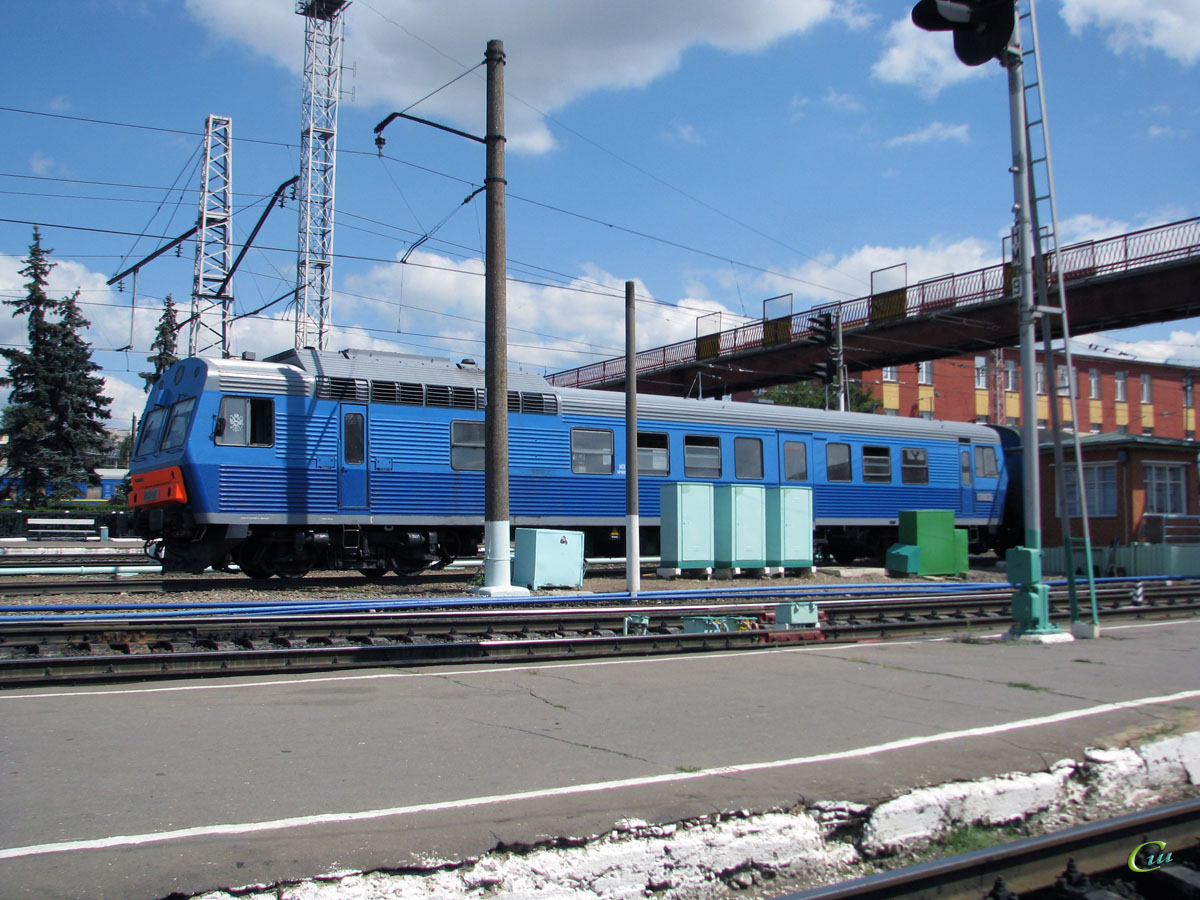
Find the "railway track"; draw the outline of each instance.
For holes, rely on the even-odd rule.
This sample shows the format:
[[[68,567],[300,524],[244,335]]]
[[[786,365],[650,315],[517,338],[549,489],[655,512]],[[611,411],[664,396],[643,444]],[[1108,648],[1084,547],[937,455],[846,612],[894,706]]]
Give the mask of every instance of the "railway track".
[[[399,666],[625,656],[766,647],[803,641],[852,642],[953,634],[995,634],[1009,626],[1007,586],[984,589],[975,586],[948,595],[916,593],[898,598],[840,588],[815,596],[813,590],[736,588],[639,596],[635,604],[619,595],[540,597],[503,607],[483,606],[474,598],[195,604],[165,602],[152,605],[106,604],[71,607],[46,616],[27,606],[30,614],[0,616],[0,684],[13,685],[224,674],[332,671],[371,666]],[[1194,616],[1200,608],[1196,582],[1172,582],[1139,591],[1136,584],[1106,584],[1098,598],[1104,623],[1129,618]],[[821,611],[820,627],[783,628],[774,621],[779,602],[815,599]],[[1052,597],[1055,619],[1069,621],[1064,588]]]
[[[1194,798],[1169,805],[853,881],[789,895],[776,900],[1014,900],[1130,900],[1186,900],[1200,895],[1200,875],[1195,868],[1200,859],[1200,799]],[[1162,856],[1169,851],[1171,861],[1157,867],[1145,854]],[[1137,856],[1132,852],[1147,842],[1156,842]]]

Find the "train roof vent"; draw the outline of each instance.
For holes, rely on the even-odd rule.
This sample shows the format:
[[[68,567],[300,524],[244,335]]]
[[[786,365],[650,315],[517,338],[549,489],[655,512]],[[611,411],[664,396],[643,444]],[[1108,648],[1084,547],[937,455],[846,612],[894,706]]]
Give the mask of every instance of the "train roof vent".
[[[370,388],[367,380],[345,377],[320,377],[318,381],[318,397],[336,400],[348,400],[366,402],[370,399]]]
[[[557,415],[558,411],[557,395],[534,392],[516,391],[509,391],[508,396],[508,412],[517,412],[531,414],[540,414]]]

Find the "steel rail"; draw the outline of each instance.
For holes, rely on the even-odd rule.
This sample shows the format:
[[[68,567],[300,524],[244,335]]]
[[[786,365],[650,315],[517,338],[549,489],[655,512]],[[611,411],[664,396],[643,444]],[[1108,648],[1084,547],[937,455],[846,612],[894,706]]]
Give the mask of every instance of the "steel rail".
[[[1126,865],[1125,880],[1133,880],[1135,874],[1126,867],[1132,850],[1147,840],[1162,841],[1177,852],[1200,844],[1200,797],[1169,805],[964,854],[825,887],[789,894],[777,900],[977,900],[992,890],[998,877],[1009,891],[1030,892],[1053,885],[1072,859],[1081,871],[1109,870]],[[1160,896],[1153,884],[1143,880],[1147,898]],[[1097,893],[1076,896],[1101,896]]]

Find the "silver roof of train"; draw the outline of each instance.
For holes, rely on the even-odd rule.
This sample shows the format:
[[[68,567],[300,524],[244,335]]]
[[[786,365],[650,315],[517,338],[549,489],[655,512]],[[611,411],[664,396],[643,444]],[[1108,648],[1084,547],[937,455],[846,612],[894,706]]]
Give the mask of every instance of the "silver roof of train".
[[[484,387],[485,371],[468,359],[457,363],[445,358],[365,350],[321,351],[308,348],[283,352],[260,362],[232,359],[205,359],[211,377],[216,376],[220,390],[312,395],[318,383],[332,379],[350,379],[366,383],[377,381],[441,385],[476,389]],[[977,424],[729,401],[695,400],[643,394],[638,396],[638,415],[641,422],[650,420],[728,425],[732,419],[745,426],[800,431],[844,431],[856,434],[933,439],[966,439],[983,443],[999,443],[999,437],[993,429]],[[563,414],[624,418],[624,393],[573,388],[555,388],[540,374],[511,369],[508,374],[508,390],[558,396],[558,410]]]

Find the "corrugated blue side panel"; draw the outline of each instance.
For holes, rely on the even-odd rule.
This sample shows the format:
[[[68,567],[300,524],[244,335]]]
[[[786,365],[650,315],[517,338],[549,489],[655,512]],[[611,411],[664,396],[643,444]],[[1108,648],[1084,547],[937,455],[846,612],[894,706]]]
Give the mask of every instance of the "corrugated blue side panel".
[[[320,404],[310,419],[303,410],[299,401],[311,402],[304,398],[281,398],[276,407],[275,456],[288,467],[301,466],[319,458],[336,459],[338,451],[337,417],[335,409],[330,404]]]
[[[421,421],[415,418],[403,421],[378,415],[378,407],[372,407],[370,424],[369,451],[372,457],[388,459],[391,469],[448,469],[450,464],[450,422]]]
[[[288,469],[273,467],[224,465],[219,467],[219,481],[222,512],[270,513],[328,513],[336,510],[337,496],[336,470]]]
[[[510,470],[524,469],[570,473],[570,439],[569,430],[560,426],[554,418],[541,416],[523,416],[524,419],[541,419],[531,425],[516,425],[510,418],[509,439]]]

